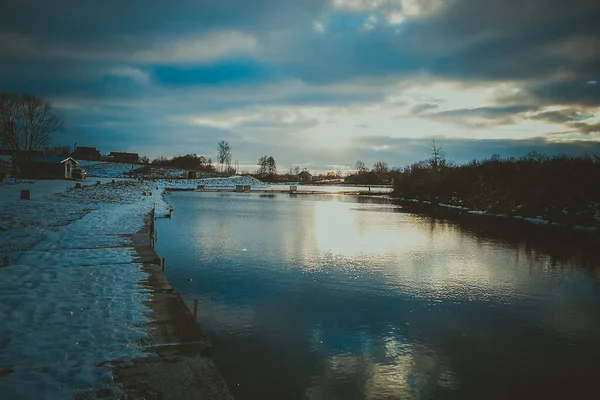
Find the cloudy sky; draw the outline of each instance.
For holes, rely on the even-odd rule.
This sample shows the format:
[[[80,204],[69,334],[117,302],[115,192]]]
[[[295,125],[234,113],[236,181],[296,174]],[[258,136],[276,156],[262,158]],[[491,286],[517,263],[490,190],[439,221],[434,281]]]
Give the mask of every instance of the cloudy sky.
[[[132,151],[152,157],[196,153],[215,158],[217,141],[228,140],[240,165],[254,165],[262,154],[274,155],[281,169],[297,165],[315,170],[348,169],[359,159],[370,165],[379,159],[397,167],[427,157],[427,142],[434,136],[442,143],[447,157],[458,162],[499,154],[509,157],[534,150],[551,153],[600,153],[600,2],[589,0],[146,0],[7,0],[0,14],[0,91],[33,92],[51,100],[66,120],[67,130],[57,138],[57,142],[96,146],[102,151]]]

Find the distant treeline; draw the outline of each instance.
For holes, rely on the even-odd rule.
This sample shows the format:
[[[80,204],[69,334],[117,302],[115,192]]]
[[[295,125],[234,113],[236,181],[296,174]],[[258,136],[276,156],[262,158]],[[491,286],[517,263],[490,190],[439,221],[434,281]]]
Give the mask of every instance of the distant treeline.
[[[177,156],[172,158],[160,157],[153,160],[150,162],[154,165],[168,166],[181,169],[198,171],[205,172],[216,172],[216,168],[214,166],[211,159],[203,156],[199,156],[195,154],[189,154],[182,156]]]
[[[501,214],[529,216],[537,216],[553,221],[569,224],[596,225],[600,200],[600,158],[596,156],[573,157],[565,155],[552,157],[533,152],[518,159],[512,158],[505,158],[495,155],[488,159],[480,161],[475,160],[463,165],[448,163],[438,154],[434,157],[411,165],[395,176],[394,193],[400,197],[431,201],[435,203],[446,203]]]

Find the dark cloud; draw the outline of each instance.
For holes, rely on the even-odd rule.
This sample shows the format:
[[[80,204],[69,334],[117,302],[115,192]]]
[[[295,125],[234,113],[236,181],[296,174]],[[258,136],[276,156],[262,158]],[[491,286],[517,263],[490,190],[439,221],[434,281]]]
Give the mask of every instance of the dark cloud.
[[[411,113],[417,115],[422,113],[426,111],[437,109],[440,105],[433,103],[423,103],[415,106],[411,109]]]
[[[3,2],[2,12],[0,16],[0,32],[14,33],[34,38],[62,42],[78,42],[93,46],[115,45],[117,41],[127,38],[129,42],[120,45],[138,44],[144,40],[183,34],[197,34],[204,31],[221,28],[261,31],[279,27],[287,27],[295,25],[300,21],[312,20],[327,3],[323,0],[303,0],[300,5],[294,0],[256,0],[249,2],[234,0],[182,0],[175,2],[164,0],[155,0],[151,2],[140,0],[121,1],[117,0],[53,0],[41,2],[36,0],[8,0]]]
[[[383,8],[364,10],[333,9],[331,0],[209,0],[153,1],[9,0],[4,2],[0,14],[0,90],[33,92],[54,99],[103,103],[94,112],[68,109],[71,136],[78,134],[95,143],[106,139],[126,148],[126,142],[139,139],[132,131],[142,131],[147,143],[164,144],[163,133],[173,128],[182,139],[177,146],[193,137],[203,146],[223,134],[244,141],[237,135],[207,127],[198,128],[203,134],[194,136],[194,128],[157,122],[187,112],[220,111],[254,105],[357,105],[384,101],[390,84],[424,75],[433,80],[458,81],[465,85],[510,81],[520,87],[520,93],[496,99],[496,106],[435,112],[437,106],[430,102],[413,106],[412,114],[475,129],[512,124],[524,118],[565,125],[565,132],[597,133],[597,126],[577,119],[600,111],[600,85],[591,82],[599,81],[600,2],[589,0],[459,0],[444,2],[438,12],[409,17],[400,25],[388,25],[383,11],[392,9],[394,2],[384,2]],[[413,156],[400,147],[380,145],[373,156],[384,156],[391,165],[398,154],[407,159]],[[270,95],[268,88],[287,81],[302,83],[297,88]],[[555,142],[515,142],[513,150],[537,144],[541,149],[557,149]],[[322,89],[351,82],[372,80],[373,84],[345,90]],[[256,93],[240,95],[228,89],[254,85]],[[484,148],[463,141],[460,151],[482,152]],[[196,88],[222,89],[224,94],[209,91],[191,95]],[[277,129],[255,121],[251,129]],[[504,142],[485,142],[488,150],[495,146],[510,146]],[[106,103],[126,102],[129,106],[110,108]],[[364,23],[370,15],[378,17],[368,29]],[[552,106],[564,107],[566,111],[543,111]],[[323,25],[323,33],[314,27],[317,21]],[[277,148],[292,158],[295,153]],[[426,4],[426,0],[415,0],[415,5]],[[367,9],[377,3],[366,1]]]
[[[542,112],[530,117],[530,119],[537,120],[545,121],[546,122],[562,124],[585,120],[593,117],[594,115],[583,112],[577,111],[573,109],[565,109],[563,110],[559,110]]]
[[[425,115],[426,118],[441,120],[452,123],[470,129],[484,129],[504,125],[508,125],[516,123],[518,119],[523,118],[522,114],[528,112],[537,111],[536,107],[528,105],[512,105],[514,106],[494,107],[483,107],[464,109],[449,110]]]
[[[515,106],[497,107],[483,107],[464,109],[449,110],[436,113],[434,115],[438,117],[445,118],[468,117],[473,117],[494,118],[508,116],[530,111],[535,111],[536,108],[528,105],[513,105]]]
[[[547,104],[573,105],[575,106],[600,107],[600,85],[589,83],[588,79],[583,77],[579,80],[559,81],[551,81],[531,86],[529,90],[530,96],[540,102]],[[598,62],[598,68],[596,73],[600,75],[600,62]]]
[[[590,124],[579,122],[578,122],[570,124],[577,130],[577,132],[585,134],[600,134],[600,123],[594,123]]]
[[[575,156],[589,154],[600,154],[600,142],[579,140],[565,141],[553,141],[543,137],[539,137],[522,140],[488,139],[484,140],[440,137],[435,139],[441,146],[446,158],[451,161],[459,163],[464,163],[474,159],[481,159],[488,158],[493,154],[498,154],[503,157],[521,157],[532,151],[536,151],[550,155],[560,155],[565,154]],[[392,166],[402,166],[425,159],[430,156],[431,138],[400,138],[384,136],[365,136],[354,140],[353,144],[357,149],[352,155],[357,159],[361,159],[368,164],[380,159],[387,162]],[[373,147],[385,149],[380,151],[366,150]]]

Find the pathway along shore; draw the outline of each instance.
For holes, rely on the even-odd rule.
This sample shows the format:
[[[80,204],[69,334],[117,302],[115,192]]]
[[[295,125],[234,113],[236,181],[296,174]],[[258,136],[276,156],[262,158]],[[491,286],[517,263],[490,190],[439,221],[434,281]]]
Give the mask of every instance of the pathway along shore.
[[[142,344],[150,357],[137,359],[127,363],[116,363],[114,370],[115,381],[123,386],[124,399],[169,400],[182,400],[186,399],[234,400],[213,361],[209,357],[210,344],[179,294],[175,293],[162,270],[160,259],[152,246],[151,237],[154,214],[146,215],[144,227],[131,238],[137,257],[136,261],[143,265],[142,270],[148,274],[148,279],[140,284],[151,294],[150,300],[144,304],[151,310],[148,316],[150,322],[143,326],[149,333]]]

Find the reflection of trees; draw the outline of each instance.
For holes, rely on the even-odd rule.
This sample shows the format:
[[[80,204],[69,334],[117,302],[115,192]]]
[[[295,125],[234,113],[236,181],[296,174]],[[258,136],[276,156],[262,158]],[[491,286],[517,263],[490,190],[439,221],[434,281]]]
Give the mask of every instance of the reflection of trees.
[[[426,219],[431,237],[450,229],[458,229],[480,246],[489,241],[498,243],[515,251],[515,262],[526,260],[530,268],[543,268],[549,271],[584,270],[599,283],[600,265],[600,254],[597,250],[600,240],[596,235],[564,229],[537,225],[527,222],[506,218],[474,215],[427,205],[416,204],[399,207],[395,211],[409,213],[414,212]]]

